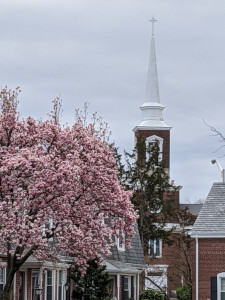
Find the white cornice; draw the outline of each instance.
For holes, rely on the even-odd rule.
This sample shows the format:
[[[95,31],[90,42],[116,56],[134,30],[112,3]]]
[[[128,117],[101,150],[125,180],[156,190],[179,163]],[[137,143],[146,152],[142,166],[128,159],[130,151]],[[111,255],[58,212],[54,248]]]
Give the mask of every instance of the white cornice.
[[[192,238],[225,238],[225,232],[203,232],[197,231],[199,232],[194,231],[196,232],[191,232],[190,235]]]
[[[161,127],[160,125],[158,126],[143,124],[145,122],[143,122],[139,125],[134,127],[133,131],[135,132],[139,130],[158,130],[165,131],[165,130],[169,131],[173,128],[172,127],[167,125],[162,121],[159,123],[163,123]]]

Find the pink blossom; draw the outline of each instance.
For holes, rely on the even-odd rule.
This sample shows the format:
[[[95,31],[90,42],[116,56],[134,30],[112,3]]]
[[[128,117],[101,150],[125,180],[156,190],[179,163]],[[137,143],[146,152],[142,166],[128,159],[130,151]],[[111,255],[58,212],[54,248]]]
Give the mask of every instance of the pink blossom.
[[[84,269],[88,260],[109,254],[112,243],[112,234],[116,234],[118,230],[124,233],[126,237],[126,245],[129,246],[130,240],[134,233],[133,228],[136,217],[130,199],[131,193],[124,190],[117,178],[117,171],[113,154],[105,137],[106,130],[103,125],[99,127],[99,132],[92,123],[86,129],[79,121],[70,127],[60,125],[57,116],[60,106],[57,98],[54,102],[54,109],[48,120],[41,122],[29,117],[25,120],[21,120],[17,111],[17,95],[19,90],[14,92],[4,88],[0,93],[1,106],[0,123],[0,222],[1,226],[0,235],[0,252],[16,258],[16,265],[19,266],[22,258],[32,254],[39,260],[53,259],[57,260],[61,254],[70,256]],[[47,227],[52,219],[51,227]]]

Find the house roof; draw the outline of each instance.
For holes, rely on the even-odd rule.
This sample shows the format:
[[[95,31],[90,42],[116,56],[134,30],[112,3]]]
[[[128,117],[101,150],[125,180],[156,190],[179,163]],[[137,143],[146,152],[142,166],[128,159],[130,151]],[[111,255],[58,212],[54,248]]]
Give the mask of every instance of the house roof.
[[[203,237],[208,235],[217,236],[221,235],[225,237],[225,182],[220,182],[218,183],[214,183],[200,212],[194,224],[192,229],[191,236],[201,236]]]
[[[184,208],[188,207],[188,212],[192,214],[193,215],[197,216],[199,213],[203,205],[204,204],[181,204],[179,205],[180,209],[186,209]]]
[[[142,269],[138,269],[138,268],[133,266],[130,264],[123,263],[119,261],[111,261],[109,260],[105,262],[106,267],[106,271],[111,274],[114,273],[118,274],[119,273],[134,274],[138,274],[142,272]]]
[[[111,249],[112,255],[106,260],[111,262],[114,261],[119,261],[122,263],[129,263],[133,265],[145,265],[145,263],[143,251],[140,239],[138,228],[137,224],[135,224],[134,231],[135,229],[135,234],[131,241],[131,245],[130,249],[125,249],[127,250],[123,251],[118,250],[117,246],[113,246]]]

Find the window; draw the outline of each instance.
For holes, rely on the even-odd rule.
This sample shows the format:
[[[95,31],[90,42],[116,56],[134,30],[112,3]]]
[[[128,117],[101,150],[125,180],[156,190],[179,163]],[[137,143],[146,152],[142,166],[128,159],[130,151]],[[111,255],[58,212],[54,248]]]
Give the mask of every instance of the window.
[[[62,300],[63,299],[63,295],[62,282],[63,272],[64,271],[60,270],[58,272],[58,300]]]
[[[150,239],[149,242],[149,256],[152,257],[161,257],[162,255],[162,242],[160,238],[156,238],[154,239]]]
[[[217,281],[219,284],[218,288],[217,286],[218,290],[218,295],[219,295],[218,299],[221,300],[225,300],[225,273],[221,273],[217,275]]]
[[[124,291],[129,291],[129,277],[124,277]]]
[[[5,272],[5,268],[0,268],[0,290],[1,292],[4,288],[5,282],[5,276],[6,276]]]
[[[53,300],[53,271],[51,270],[47,270],[46,273],[46,300]]]
[[[129,276],[124,276],[123,279],[123,298],[124,300],[128,300],[130,298],[131,294],[131,277]]]
[[[221,300],[225,300],[225,278],[221,278]]]
[[[53,228],[54,222],[53,224],[53,219],[51,218],[49,218],[49,222],[43,225],[43,236],[47,236],[47,233],[51,234],[51,229]],[[49,241],[52,242],[53,240],[53,238],[49,238]]]
[[[211,280],[211,295],[212,295],[211,299],[214,300],[214,299],[221,300],[225,300],[225,272],[223,272],[218,274],[217,273],[217,277],[212,277]]]
[[[146,148],[147,148],[151,145],[152,145],[157,142],[158,142],[159,150],[159,161],[163,160],[162,159],[163,147],[163,138],[159,137],[155,135],[151,136],[147,138],[146,139]],[[147,158],[148,159],[149,159],[148,155]]]
[[[117,232],[119,233],[119,237],[116,237],[116,241],[117,249],[120,251],[125,251],[125,234],[121,231]]]

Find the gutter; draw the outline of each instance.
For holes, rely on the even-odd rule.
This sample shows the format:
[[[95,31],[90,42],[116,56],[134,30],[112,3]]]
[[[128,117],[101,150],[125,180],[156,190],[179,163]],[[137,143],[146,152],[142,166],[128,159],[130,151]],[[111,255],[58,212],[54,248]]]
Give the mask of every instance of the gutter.
[[[198,287],[199,281],[199,262],[198,260],[199,256],[198,254],[199,252],[198,237],[196,234],[195,239],[196,245],[195,250],[196,258],[195,256],[196,270],[196,290],[195,295],[196,293],[196,298],[194,299],[198,300],[198,296],[199,292],[198,288],[199,286]]]
[[[194,237],[198,236],[198,238],[224,238],[225,236],[225,231],[216,232],[216,231],[207,232],[201,231],[193,231],[189,233],[192,238],[196,238]]]

